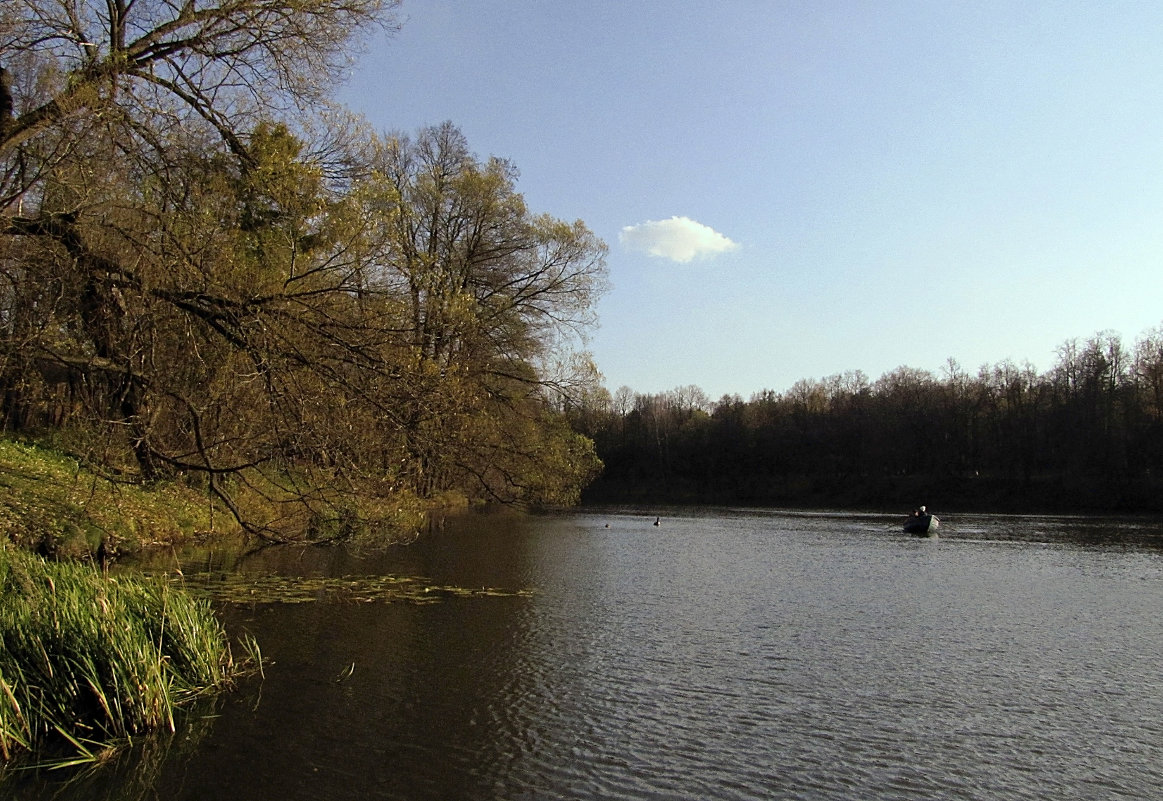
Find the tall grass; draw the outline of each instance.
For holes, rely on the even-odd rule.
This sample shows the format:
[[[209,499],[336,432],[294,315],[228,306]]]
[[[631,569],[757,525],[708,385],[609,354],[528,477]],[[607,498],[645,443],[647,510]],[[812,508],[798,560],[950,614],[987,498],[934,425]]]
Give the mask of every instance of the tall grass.
[[[20,550],[0,550],[0,758],[6,760],[21,750],[34,750],[50,743],[65,743],[83,761],[112,743],[151,729],[174,728],[174,708],[198,694],[227,688],[238,671],[225,632],[206,601],[195,598],[161,578],[104,575],[89,564],[48,561]]]

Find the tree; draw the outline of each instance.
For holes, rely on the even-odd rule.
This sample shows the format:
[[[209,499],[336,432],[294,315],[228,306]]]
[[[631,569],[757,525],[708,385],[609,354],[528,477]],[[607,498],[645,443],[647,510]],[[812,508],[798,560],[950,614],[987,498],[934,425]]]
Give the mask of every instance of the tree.
[[[1131,373],[1142,397],[1141,404],[1147,415],[1156,420],[1163,420],[1163,325],[1145,332],[1136,342]]]
[[[343,461],[317,445],[341,414],[311,415],[326,387],[355,388],[352,351],[369,361],[366,327],[346,314],[352,264],[366,257],[358,226],[344,213],[353,203],[341,197],[286,127],[264,122],[298,104],[319,103],[338,67],[347,61],[349,35],[377,24],[391,25],[392,0],[107,0],[10,0],[0,12],[0,311],[4,424],[26,426],[39,402],[67,380],[68,396],[54,422],[83,409],[82,428],[97,428],[130,448],[142,477],[198,469],[228,503],[222,478],[296,452],[313,452],[333,470]],[[100,453],[89,453],[113,467],[124,467]]]
[[[1052,382],[1057,398],[1056,433],[1071,461],[1071,472],[1101,475],[1126,468],[1125,389],[1129,387],[1128,370],[1129,359],[1118,335],[1112,331],[1103,331],[1096,334],[1080,346],[1076,339],[1069,340],[1059,348],[1059,360],[1052,372]]]
[[[129,431],[143,471],[151,475],[157,468],[143,427],[150,416],[144,406],[145,376],[138,368],[148,353],[143,337],[154,307],[135,303],[131,295],[143,295],[200,319],[230,340],[226,318],[238,310],[210,309],[181,282],[223,252],[221,234],[229,220],[208,192],[182,197],[182,191],[199,189],[196,174],[206,158],[229,159],[241,174],[260,169],[260,152],[247,140],[262,119],[297,104],[317,103],[349,53],[346,44],[353,33],[377,24],[391,27],[391,0],[9,0],[0,12],[0,252],[5,353],[0,375],[8,425],[26,413],[23,399],[47,362],[79,375],[90,399],[103,394],[100,404],[111,421]],[[170,214],[211,224],[210,246],[172,236],[181,226],[166,224]],[[190,204],[194,195],[206,202],[196,210]]]
[[[561,457],[560,443],[527,436],[513,437],[515,431],[565,432],[550,422],[553,395],[569,395],[598,386],[598,374],[586,355],[562,356],[584,342],[586,329],[594,323],[593,304],[606,287],[605,246],[579,221],[570,223],[530,213],[515,186],[517,172],[511,164],[496,157],[481,161],[472,154],[462,133],[449,122],[421,130],[414,138],[400,134],[385,139],[376,163],[376,177],[385,184],[377,211],[387,245],[375,270],[376,285],[405,299],[406,315],[398,324],[407,331],[415,371],[433,379],[406,409],[404,427],[416,482],[428,491],[442,490],[469,476],[492,497],[537,500],[531,486],[549,486],[529,477],[561,469],[571,482],[592,473],[597,463],[591,455]]]
[[[0,333],[0,411],[8,428],[66,424],[88,444],[90,456],[131,477],[196,473],[252,529],[273,537],[281,517],[319,516],[344,502],[341,493],[427,496],[447,491],[512,502],[571,501],[599,465],[589,440],[569,430],[563,414],[571,399],[600,391],[598,372],[582,347],[605,281],[605,246],[584,226],[530,213],[516,187],[517,171],[502,159],[478,160],[452,124],[425,129],[416,137],[374,138],[362,123],[337,113],[286,113],[320,105],[352,33],[373,24],[391,25],[395,0],[12,0],[0,9]],[[271,500],[265,519],[248,519],[234,501],[247,486]]]
[[[396,0],[69,0],[9,0],[0,18],[0,50],[7,60],[0,77],[0,156],[7,158],[28,147],[32,156],[66,158],[66,148],[32,148],[39,138],[60,142],[83,135],[87,129],[67,125],[80,118],[123,115],[139,126],[150,125],[156,133],[197,116],[213,127],[240,158],[246,158],[239,132],[241,117],[258,112],[267,114],[281,103],[318,100],[351,56],[347,44],[354,31],[393,23],[387,13],[399,4]],[[19,170],[7,189],[27,189],[40,173],[34,160],[32,170]]]
[[[1158,326],[1143,333],[1135,345],[1131,373],[1134,389],[1133,418],[1135,435],[1129,442],[1140,470],[1155,472],[1163,468],[1163,326]]]

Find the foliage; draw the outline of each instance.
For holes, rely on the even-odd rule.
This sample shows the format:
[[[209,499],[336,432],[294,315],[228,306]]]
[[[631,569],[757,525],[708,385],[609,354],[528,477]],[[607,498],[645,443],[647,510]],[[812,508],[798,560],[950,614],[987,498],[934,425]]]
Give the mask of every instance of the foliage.
[[[148,482],[190,475],[246,529],[269,539],[286,539],[310,525],[350,530],[367,507],[412,508],[413,501],[456,494],[472,499],[536,504],[570,501],[599,466],[591,448],[561,423],[560,401],[597,377],[580,347],[605,283],[604,245],[584,226],[530,213],[516,187],[516,170],[504,160],[475,158],[461,133],[448,122],[409,136],[378,137],[321,102],[351,37],[371,22],[392,26],[390,0],[235,0],[225,3],[18,0],[0,12],[0,241],[0,423],[20,434],[53,432],[84,460],[129,480]]]
[[[578,442],[550,403],[597,381],[586,358],[566,359],[561,352],[582,340],[593,319],[592,306],[605,287],[605,246],[579,221],[572,224],[529,213],[515,188],[516,170],[496,157],[482,163],[473,157],[462,134],[451,123],[424,129],[415,139],[398,135],[383,142],[377,161],[377,175],[384,183],[377,209],[387,247],[377,275],[383,292],[404,299],[404,328],[415,373],[422,378],[413,397],[398,406],[410,484],[423,494],[460,486],[488,500],[546,503],[570,502],[600,466],[587,444]]]
[[[1069,341],[1060,348],[1058,361],[1045,375],[1009,361],[983,367],[972,376],[950,359],[942,376],[903,366],[872,382],[860,372],[798,382],[785,393],[763,391],[747,401],[730,395],[713,404],[689,387],[661,395],[636,395],[625,387],[612,396],[594,396],[569,412],[577,429],[593,437],[607,470],[588,498],[909,508],[923,502],[945,506],[1061,510],[1161,511],[1163,466],[1163,327],[1145,333],[1129,351],[1114,332],[1101,332],[1085,342]]]
[[[150,729],[174,727],[174,708],[205,692],[228,687],[237,671],[226,637],[206,602],[197,600],[162,580],[106,576],[80,563],[51,563],[27,553],[0,549],[0,757],[7,760],[18,750],[38,748],[51,742],[67,742],[79,760],[95,758],[95,753],[113,742]]]

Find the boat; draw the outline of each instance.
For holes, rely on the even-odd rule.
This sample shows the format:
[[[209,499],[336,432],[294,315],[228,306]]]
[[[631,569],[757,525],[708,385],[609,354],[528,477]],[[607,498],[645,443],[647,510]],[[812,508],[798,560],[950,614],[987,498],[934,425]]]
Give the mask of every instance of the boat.
[[[940,523],[939,519],[934,515],[926,513],[922,513],[918,515],[911,516],[905,520],[903,527],[904,532],[916,536],[935,536]]]

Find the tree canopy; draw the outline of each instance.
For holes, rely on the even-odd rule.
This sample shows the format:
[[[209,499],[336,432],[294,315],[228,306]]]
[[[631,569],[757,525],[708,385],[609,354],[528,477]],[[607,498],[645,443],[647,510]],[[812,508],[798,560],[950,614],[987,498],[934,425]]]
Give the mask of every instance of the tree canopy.
[[[516,168],[499,158],[479,159],[451,122],[426,128],[414,136],[372,134],[359,119],[323,102],[355,34],[373,24],[393,28],[396,2],[373,0],[13,0],[0,8],[0,411],[4,427],[15,432],[51,432],[85,457],[133,480],[196,475],[252,529],[269,537],[345,508],[344,494],[395,500],[456,492],[474,498],[533,503],[571,501],[599,466],[589,441],[569,429],[559,411],[562,398],[596,379],[583,347],[596,299],[605,287],[605,246],[581,222],[569,223],[529,212],[517,188]],[[272,501],[258,520],[235,502],[246,492]]]
[[[904,366],[873,380],[859,371],[798,382],[785,392],[762,391],[748,400],[729,395],[713,403],[688,387],[657,395],[637,394],[628,388],[588,396],[569,413],[578,429],[593,437],[606,469],[588,497],[608,501],[638,500],[907,509],[924,502],[962,509],[1160,511],[1163,494],[1163,327],[1145,332],[1129,349],[1115,332],[1101,332],[1084,341],[1070,340],[1059,348],[1057,364],[1041,375],[1031,365],[1006,361],[969,373],[951,359],[939,374]]]

